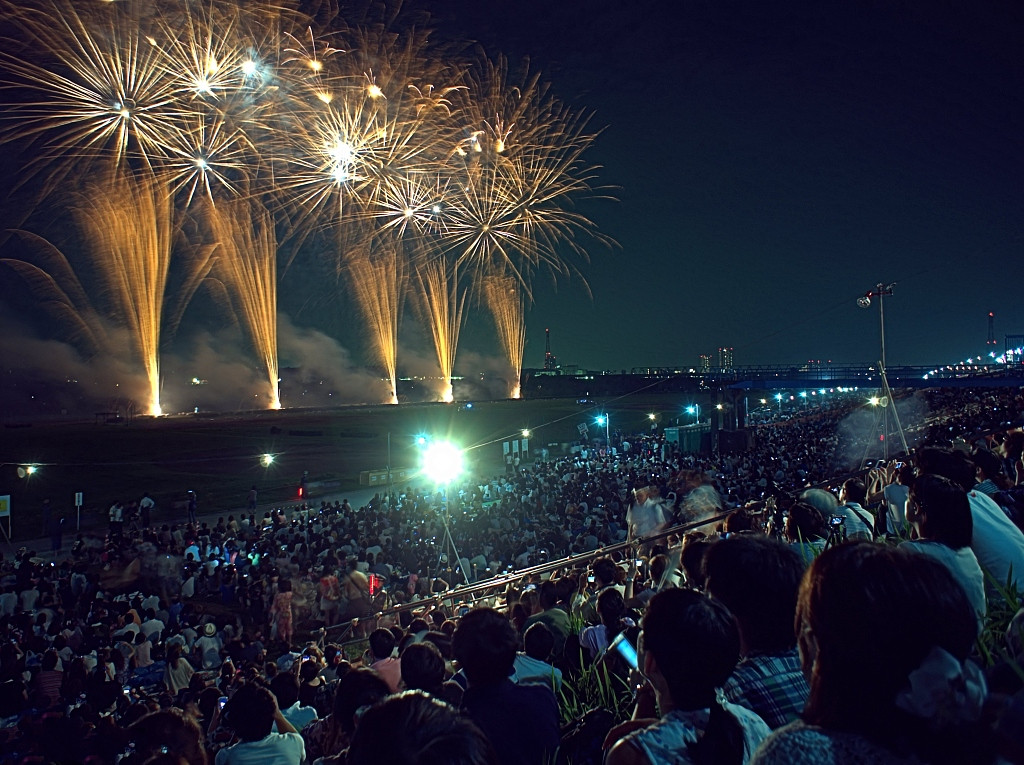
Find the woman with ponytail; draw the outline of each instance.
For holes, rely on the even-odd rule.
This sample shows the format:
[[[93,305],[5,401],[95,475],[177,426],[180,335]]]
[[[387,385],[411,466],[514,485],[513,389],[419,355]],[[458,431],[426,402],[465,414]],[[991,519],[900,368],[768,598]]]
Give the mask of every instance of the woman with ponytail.
[[[644,728],[636,730],[617,741],[608,754],[606,765],[743,765],[770,731],[766,723],[753,712],[725,701],[718,696],[717,690],[731,674],[739,657],[740,645],[738,629],[734,618],[723,605],[698,592],[684,589],[669,589],[653,596],[645,615],[638,645],[638,664],[656,698],[661,718]]]

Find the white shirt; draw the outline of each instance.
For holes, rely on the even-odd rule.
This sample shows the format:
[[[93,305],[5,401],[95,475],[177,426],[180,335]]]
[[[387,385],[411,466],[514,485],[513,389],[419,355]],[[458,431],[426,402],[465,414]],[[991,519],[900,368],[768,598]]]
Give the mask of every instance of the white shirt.
[[[891,534],[897,534],[904,530],[906,523],[906,509],[909,493],[909,487],[894,483],[886,486],[883,490],[884,499],[887,506],[887,531]]]
[[[1024,591],[1024,534],[1006,515],[996,502],[983,493],[973,490],[968,493],[973,521],[973,534],[971,547],[981,567],[995,578],[996,582],[1003,586],[1007,583],[1012,566],[1014,582],[1019,591]]]
[[[865,519],[871,520],[871,513],[856,503],[848,502],[844,505],[838,506],[833,513],[837,515],[842,515],[845,519],[846,534],[848,539],[856,539],[860,538],[868,540],[873,539],[873,530],[859,517],[863,515]]]
[[[937,560],[947,567],[964,589],[971,603],[980,618],[985,616],[987,609],[985,592],[984,575],[973,551],[968,546],[957,550],[938,542],[922,540],[906,542],[900,545],[899,549],[927,555]]]
[[[298,733],[272,733],[257,742],[243,742],[219,751],[215,758],[215,765],[299,765],[305,758],[305,749],[303,740]]]

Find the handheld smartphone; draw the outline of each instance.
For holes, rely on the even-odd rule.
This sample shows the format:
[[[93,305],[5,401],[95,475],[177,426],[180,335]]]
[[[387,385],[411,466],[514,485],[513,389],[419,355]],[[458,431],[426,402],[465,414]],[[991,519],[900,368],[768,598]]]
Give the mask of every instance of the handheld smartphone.
[[[587,579],[588,583],[593,584],[595,581],[595,576],[591,575],[587,577]]]
[[[218,705],[221,710],[223,710],[228,700],[228,696],[220,696],[218,700]]]
[[[608,647],[608,652],[615,651],[620,655],[632,669],[638,669],[638,656],[636,648],[629,640],[624,633],[619,633]]]

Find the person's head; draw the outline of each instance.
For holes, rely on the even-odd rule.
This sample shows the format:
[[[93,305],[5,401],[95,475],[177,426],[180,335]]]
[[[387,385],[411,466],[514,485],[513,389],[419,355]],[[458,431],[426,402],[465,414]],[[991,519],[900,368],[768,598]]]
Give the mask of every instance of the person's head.
[[[807,542],[827,538],[829,534],[829,529],[827,521],[818,508],[804,501],[800,501],[793,504],[789,509],[785,529],[786,538],[792,542]],[[830,492],[824,492],[830,496]]]
[[[798,591],[805,567],[799,553],[790,546],[776,539],[760,535],[739,535],[721,541],[712,547],[705,558],[704,569],[707,593],[725,605],[737,619],[745,652],[778,653],[792,648],[796,642],[793,626]]]
[[[410,644],[401,655],[401,672],[403,680],[407,689],[417,689],[432,693],[437,693],[443,684],[445,675],[445,661],[439,649],[429,641]]]
[[[556,606],[559,600],[558,589],[555,582],[549,579],[541,584],[539,590],[539,603],[542,610],[548,610]]]
[[[499,760],[486,736],[468,719],[460,715],[454,708],[420,691],[410,690],[389,698],[365,712],[354,734],[347,758],[348,765],[374,765],[385,762],[395,765],[432,765],[439,762],[448,765],[497,765]]]
[[[392,654],[396,645],[395,636],[389,629],[379,628],[370,633],[369,644],[370,652],[374,660],[377,661],[390,657]]]
[[[982,480],[987,479],[998,479],[1003,473],[1003,466],[1000,458],[988,450],[982,449],[977,449],[973,455],[973,461],[977,472]]]
[[[511,674],[518,644],[515,629],[505,616],[492,608],[474,608],[461,619],[452,639],[454,656],[461,665],[471,686],[493,684],[505,679]]]
[[[255,683],[246,683],[239,688],[227,703],[224,712],[226,724],[235,730],[242,741],[259,741],[271,733],[274,718],[278,705],[271,691]]]
[[[922,538],[939,542],[957,550],[971,545],[973,531],[973,520],[967,493],[950,479],[937,475],[925,474],[916,478],[911,485],[907,506],[907,520],[915,527]]]
[[[550,660],[555,642],[553,633],[545,624],[538,622],[530,626],[524,634],[524,651],[527,656],[537,660],[546,662]]]
[[[617,579],[617,574],[616,567],[612,559],[607,557],[602,557],[593,561],[592,568],[595,579],[595,583],[600,587],[606,587],[616,583]]]
[[[673,709],[687,710],[707,708],[715,698],[715,689],[723,684],[732,672],[739,657],[740,643],[736,621],[723,604],[701,593],[686,589],[669,589],[658,593],[651,600],[644,616],[639,648],[642,655],[642,671],[651,678],[663,704],[667,692]]]
[[[344,731],[351,734],[355,727],[356,713],[365,707],[369,707],[388,696],[390,691],[386,682],[373,670],[363,667],[358,667],[347,672],[340,680],[335,693],[332,713]]]
[[[171,707],[147,714],[130,725],[127,730],[129,741],[135,744],[136,751],[141,757],[140,761],[148,761],[149,757],[161,751],[173,752],[189,765],[207,765],[208,759],[203,743],[204,733],[196,721],[176,708]]]
[[[607,588],[600,593],[597,599],[597,611],[602,624],[610,630],[617,628],[626,611],[624,599],[616,588]]]
[[[831,492],[824,489],[810,488],[803,491],[799,496],[799,500],[809,505],[818,510],[821,515],[826,519],[833,514],[839,503],[836,495]]]
[[[916,459],[919,474],[931,474],[943,476],[957,484],[965,491],[969,491],[975,484],[976,469],[974,464],[966,454],[957,450],[950,450],[933,447],[927,447],[917,450]]]
[[[704,559],[709,549],[716,542],[704,537],[684,539],[680,556],[680,566],[685,576],[686,581],[690,586],[701,589],[704,587],[703,566]]]
[[[843,483],[839,499],[845,502],[850,502],[862,505],[866,499],[867,493],[865,482],[858,478],[850,478]]]
[[[286,578],[281,578],[278,583],[278,591],[283,593],[292,591],[291,581]]]
[[[285,710],[295,704],[298,700],[299,694],[299,681],[294,672],[281,672],[270,681],[270,689],[276,698],[278,707]]]
[[[907,554],[886,546],[869,542],[851,542],[826,550],[813,561],[801,584],[795,624],[802,660],[810,685],[810,696],[803,717],[808,723],[882,736],[893,731],[907,718],[896,706],[896,695],[909,684],[909,674],[918,668],[934,646],[943,649],[960,662],[970,653],[977,633],[977,617],[963,589],[946,567],[928,556]]]

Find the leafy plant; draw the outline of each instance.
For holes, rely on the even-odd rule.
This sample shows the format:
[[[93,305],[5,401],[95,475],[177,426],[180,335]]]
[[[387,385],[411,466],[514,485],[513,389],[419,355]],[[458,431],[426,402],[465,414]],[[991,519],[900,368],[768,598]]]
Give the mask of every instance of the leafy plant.
[[[1006,634],[1012,619],[1024,604],[1013,578],[1013,572],[1011,568],[1005,583],[1000,583],[985,569],[987,600],[987,611],[976,644],[978,654],[985,665],[990,667],[1004,660],[1024,681],[1024,670],[1009,652],[1006,640]],[[1024,634],[1017,636],[1017,644],[1024,644]]]
[[[616,723],[628,720],[632,713],[632,693],[626,680],[613,672],[603,663],[593,666],[584,666],[581,658],[579,671],[572,676],[565,675],[558,695],[561,721],[562,725],[581,719],[584,714],[593,709],[604,708],[612,712]]]

